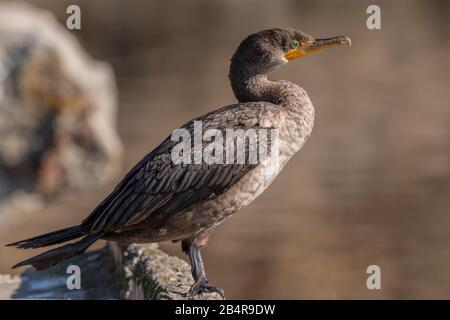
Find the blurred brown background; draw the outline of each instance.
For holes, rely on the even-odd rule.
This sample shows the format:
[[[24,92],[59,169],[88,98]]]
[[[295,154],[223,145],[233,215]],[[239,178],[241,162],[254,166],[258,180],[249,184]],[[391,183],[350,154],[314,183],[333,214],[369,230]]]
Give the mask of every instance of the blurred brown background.
[[[95,58],[109,62],[116,73],[119,96],[118,128],[125,148],[124,173],[176,127],[195,116],[235,101],[227,79],[229,59],[241,40],[250,33],[275,26],[298,28],[316,37],[347,35],[353,40],[353,47],[327,50],[292,63],[272,75],[273,79],[283,78],[301,85],[308,93],[316,108],[316,123],[313,135],[303,150],[292,160],[272,186],[256,201],[216,229],[204,254],[210,281],[224,288],[228,298],[326,299],[345,298],[450,298],[450,108],[449,104],[450,64],[450,1],[364,1],[234,0],[210,1],[40,0],[28,2],[53,12],[64,25],[68,4],[79,4],[82,12],[82,30],[74,32],[86,50]],[[71,199],[55,201],[49,208],[1,226],[0,240],[2,244],[77,223],[112,189],[113,183],[100,190]],[[0,247],[0,273],[11,273],[10,266],[31,253]],[[366,286],[366,267],[373,264],[380,265],[382,273],[382,290],[368,290]],[[366,29],[366,8],[371,4],[381,5],[382,30]],[[182,256],[177,244],[163,244],[163,248],[171,253]]]

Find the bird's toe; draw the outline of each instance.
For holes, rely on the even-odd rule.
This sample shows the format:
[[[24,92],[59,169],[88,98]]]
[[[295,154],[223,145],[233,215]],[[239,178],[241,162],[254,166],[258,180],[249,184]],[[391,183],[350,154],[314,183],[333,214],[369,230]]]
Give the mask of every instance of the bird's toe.
[[[188,293],[189,297],[192,297],[198,294],[205,293],[218,293],[222,299],[225,299],[224,293],[223,289],[212,285],[207,282],[209,281],[202,279],[201,279],[195,283],[194,284],[190,289]]]

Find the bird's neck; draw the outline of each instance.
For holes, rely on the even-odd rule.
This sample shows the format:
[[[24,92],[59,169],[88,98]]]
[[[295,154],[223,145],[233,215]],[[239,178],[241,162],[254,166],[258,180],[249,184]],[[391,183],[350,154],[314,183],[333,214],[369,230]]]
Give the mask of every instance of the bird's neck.
[[[259,74],[251,76],[247,75],[243,76],[239,76],[239,74],[230,73],[230,79],[232,88],[235,95],[239,102],[248,102],[265,101],[287,108],[300,109],[302,102],[302,96],[304,93],[303,89],[294,84],[287,81],[272,81],[268,79],[266,75]]]
[[[287,152],[288,155],[292,155],[300,149],[311,133],[314,123],[314,108],[309,98],[304,90],[300,87],[294,84],[284,80],[276,81],[271,81],[264,75],[258,75],[250,77],[237,77],[232,73],[230,73],[230,79],[234,94],[241,103],[246,102],[266,101],[271,103],[286,111],[287,118],[280,124],[290,129],[284,131],[284,139],[290,142],[283,152]]]

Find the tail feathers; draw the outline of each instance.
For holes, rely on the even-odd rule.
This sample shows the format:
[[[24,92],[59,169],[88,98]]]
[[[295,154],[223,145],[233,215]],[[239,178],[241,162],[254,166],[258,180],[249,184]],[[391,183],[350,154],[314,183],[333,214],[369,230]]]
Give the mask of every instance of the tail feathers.
[[[79,241],[74,243],[67,244],[63,246],[50,250],[14,265],[13,269],[18,267],[27,265],[31,265],[40,271],[48,268],[58,263],[73,257],[81,254],[90,246],[102,236],[99,234],[92,234],[85,237]]]
[[[23,249],[36,248],[48,246],[61,243],[81,237],[83,234],[80,226],[71,227],[59,230],[38,236],[16,242],[6,245],[9,246],[16,246]]]

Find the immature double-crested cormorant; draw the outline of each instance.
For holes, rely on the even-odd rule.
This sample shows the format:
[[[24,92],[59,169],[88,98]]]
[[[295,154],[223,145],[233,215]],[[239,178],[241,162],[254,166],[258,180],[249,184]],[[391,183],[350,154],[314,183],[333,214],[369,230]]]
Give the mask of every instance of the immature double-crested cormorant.
[[[271,81],[266,77],[270,72],[292,60],[323,48],[350,43],[350,38],[341,36],[325,39],[316,39],[298,30],[276,28],[255,33],[243,40],[231,60],[229,77],[233,91],[239,103],[223,107],[194,119],[181,127],[194,135],[195,121],[201,121],[203,130],[216,129],[225,135],[228,129],[275,129],[278,146],[277,157],[271,155],[258,162],[222,163],[175,163],[172,152],[178,142],[169,137],[139,162],[81,224],[10,244],[22,248],[38,248],[57,244],[82,237],[79,241],[56,248],[19,263],[14,266],[32,265],[40,271],[64,260],[82,253],[98,239],[110,240],[125,244],[157,242],[171,240],[181,240],[182,250],[188,254],[195,282],[189,293],[217,292],[223,296],[223,290],[212,285],[208,282],[199,250],[206,244],[210,231],[223,220],[250,203],[269,186],[287,162],[304,144],[312,131],[314,119],[314,108],[305,91],[295,84],[285,81]],[[201,141],[200,152],[209,146],[210,141]],[[243,144],[246,154],[250,153],[251,146],[250,142]],[[195,146],[190,152],[195,153]]]

